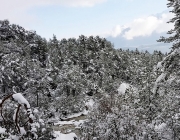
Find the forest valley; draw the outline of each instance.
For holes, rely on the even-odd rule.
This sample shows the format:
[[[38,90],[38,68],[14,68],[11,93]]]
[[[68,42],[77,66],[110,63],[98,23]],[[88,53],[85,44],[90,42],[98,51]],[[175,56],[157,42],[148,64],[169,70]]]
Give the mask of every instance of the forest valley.
[[[0,23],[0,139],[7,140],[92,140],[180,140],[180,45],[179,43],[180,21],[179,15],[180,13],[178,0],[169,0],[168,7],[172,7],[175,17],[170,22],[174,23],[174,28],[167,33],[171,35],[169,38],[162,37],[157,41],[168,43],[173,42],[173,45],[169,53],[164,54],[160,51],[154,51],[152,54],[147,51],[115,49],[111,43],[104,38],[91,36],[87,37],[82,35],[77,38],[73,38],[57,40],[55,35],[48,41],[40,36],[34,31],[28,31],[18,25],[10,24],[8,20],[1,20]]]

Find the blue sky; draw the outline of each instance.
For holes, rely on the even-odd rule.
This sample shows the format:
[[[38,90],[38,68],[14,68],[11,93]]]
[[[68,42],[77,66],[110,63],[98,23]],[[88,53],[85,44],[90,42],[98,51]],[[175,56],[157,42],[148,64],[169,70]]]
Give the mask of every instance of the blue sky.
[[[30,30],[34,30],[40,35],[48,39],[52,37],[54,33],[58,39],[73,37],[77,37],[82,34],[87,36],[94,35],[94,36],[98,35],[106,38],[113,43],[115,48],[133,49],[138,48],[142,50],[146,49],[152,52],[155,49],[160,50],[164,52],[169,50],[170,45],[161,43],[157,43],[156,41],[160,36],[164,36],[169,29],[173,28],[173,24],[169,24],[165,23],[174,16],[169,13],[166,5],[168,0],[25,0],[27,1],[21,0],[0,0],[1,3],[0,8],[0,20],[7,19],[12,23],[18,24]]]

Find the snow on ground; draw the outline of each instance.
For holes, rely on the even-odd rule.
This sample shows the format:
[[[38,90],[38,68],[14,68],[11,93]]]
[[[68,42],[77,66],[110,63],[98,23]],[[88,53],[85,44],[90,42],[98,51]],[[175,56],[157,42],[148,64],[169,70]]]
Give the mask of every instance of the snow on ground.
[[[57,135],[56,140],[74,140],[75,137],[77,137],[75,133],[63,134],[59,132],[61,131],[55,131],[55,135],[56,137]]]
[[[82,115],[82,111],[81,113],[77,113],[73,115],[67,117],[69,118],[68,121],[60,121],[56,123],[54,123],[54,127],[53,127],[55,131],[55,134],[58,134],[56,140],[74,140],[74,137],[78,137],[79,135],[79,128],[81,128],[81,125],[86,121],[87,121],[86,115]]]
[[[83,115],[81,114],[86,115],[86,112],[88,111],[84,111],[84,112],[77,113],[72,115],[70,115],[63,119],[71,119],[73,120],[64,121],[60,121],[56,123],[53,124],[56,125],[60,125],[73,124],[76,126],[81,125],[79,124],[85,123],[83,122],[87,120],[86,119],[84,120],[75,121],[74,119],[79,117]]]
[[[56,123],[53,124],[56,125],[62,125],[69,124],[73,124],[73,121],[60,121]]]
[[[62,125],[73,124],[78,127],[80,124],[84,123],[84,121],[88,121],[86,119],[85,120],[81,120],[77,121],[73,120],[69,121],[60,121],[56,123],[53,124],[55,125]]]
[[[127,88],[129,88],[129,84],[125,83],[122,83],[118,89],[118,93],[124,95]]]
[[[82,112],[77,113],[70,115],[69,115],[61,119],[65,119],[63,120],[68,119],[75,118],[81,116],[83,113],[83,115],[87,115],[88,112],[85,110]]]
[[[74,140],[74,137],[76,137],[77,139],[78,133],[74,133],[73,134],[74,130],[78,130],[85,121],[87,121],[87,118],[86,117],[89,111],[90,107],[91,109],[94,103],[93,99],[90,99],[85,103],[86,105],[89,109],[87,110],[85,110],[81,112],[66,116],[66,117],[60,119],[62,119],[65,121],[61,121],[54,123],[55,127],[53,128],[57,131],[55,131],[55,136],[57,136],[56,140]],[[68,132],[69,133],[69,134],[65,134]],[[69,130],[73,130],[71,131],[67,131]],[[70,133],[69,132],[72,132]]]

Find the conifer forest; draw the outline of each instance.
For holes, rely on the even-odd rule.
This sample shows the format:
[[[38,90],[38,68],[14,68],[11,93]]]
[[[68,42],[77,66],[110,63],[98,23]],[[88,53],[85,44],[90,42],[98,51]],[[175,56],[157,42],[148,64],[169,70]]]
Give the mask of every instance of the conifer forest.
[[[167,32],[168,37],[161,37],[157,38],[157,42],[172,43],[171,51],[165,54],[160,51],[154,50],[153,54],[147,51],[115,49],[112,43],[106,39],[98,36],[88,36],[80,35],[79,38],[71,38],[58,40],[54,34],[51,40],[47,40],[36,33],[36,31],[27,30],[19,25],[13,24],[8,20],[0,20],[0,140],[180,140],[180,35],[180,8],[178,0],[169,0],[167,5],[175,16],[168,23],[174,23],[174,28]]]

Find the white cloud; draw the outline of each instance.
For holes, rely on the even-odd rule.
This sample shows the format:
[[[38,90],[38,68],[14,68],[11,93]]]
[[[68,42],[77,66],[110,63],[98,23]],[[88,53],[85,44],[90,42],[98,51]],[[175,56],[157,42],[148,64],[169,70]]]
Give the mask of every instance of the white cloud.
[[[119,35],[120,33],[121,35],[121,33],[123,29],[124,28],[119,25],[117,25],[111,32],[112,36],[115,37]]]
[[[171,29],[172,29],[174,25],[172,24],[167,24],[166,22],[173,17],[173,14],[169,13],[163,14],[162,14],[160,18],[159,18],[155,16],[151,16],[144,18],[135,19],[133,22],[128,25],[128,26],[130,29],[123,34],[123,37],[129,40],[133,39],[134,37],[143,36],[150,36],[153,32],[160,33],[166,32]]]
[[[109,36],[116,37],[120,35],[129,40],[133,39],[134,37],[145,36],[149,36],[154,32],[159,34],[162,33],[166,32],[173,28],[174,25],[172,24],[168,24],[167,21],[169,21],[172,17],[173,19],[173,14],[171,13],[164,13],[159,16],[160,17],[154,16],[150,16],[142,18],[135,19],[135,20],[128,24],[122,25],[124,26],[119,25],[115,26],[111,31],[103,33],[102,36],[108,37]]]
[[[122,31],[128,27],[126,26],[116,25],[112,30],[105,32],[104,31],[101,35],[100,33],[100,36],[107,37],[109,36],[116,37],[122,34]]]

